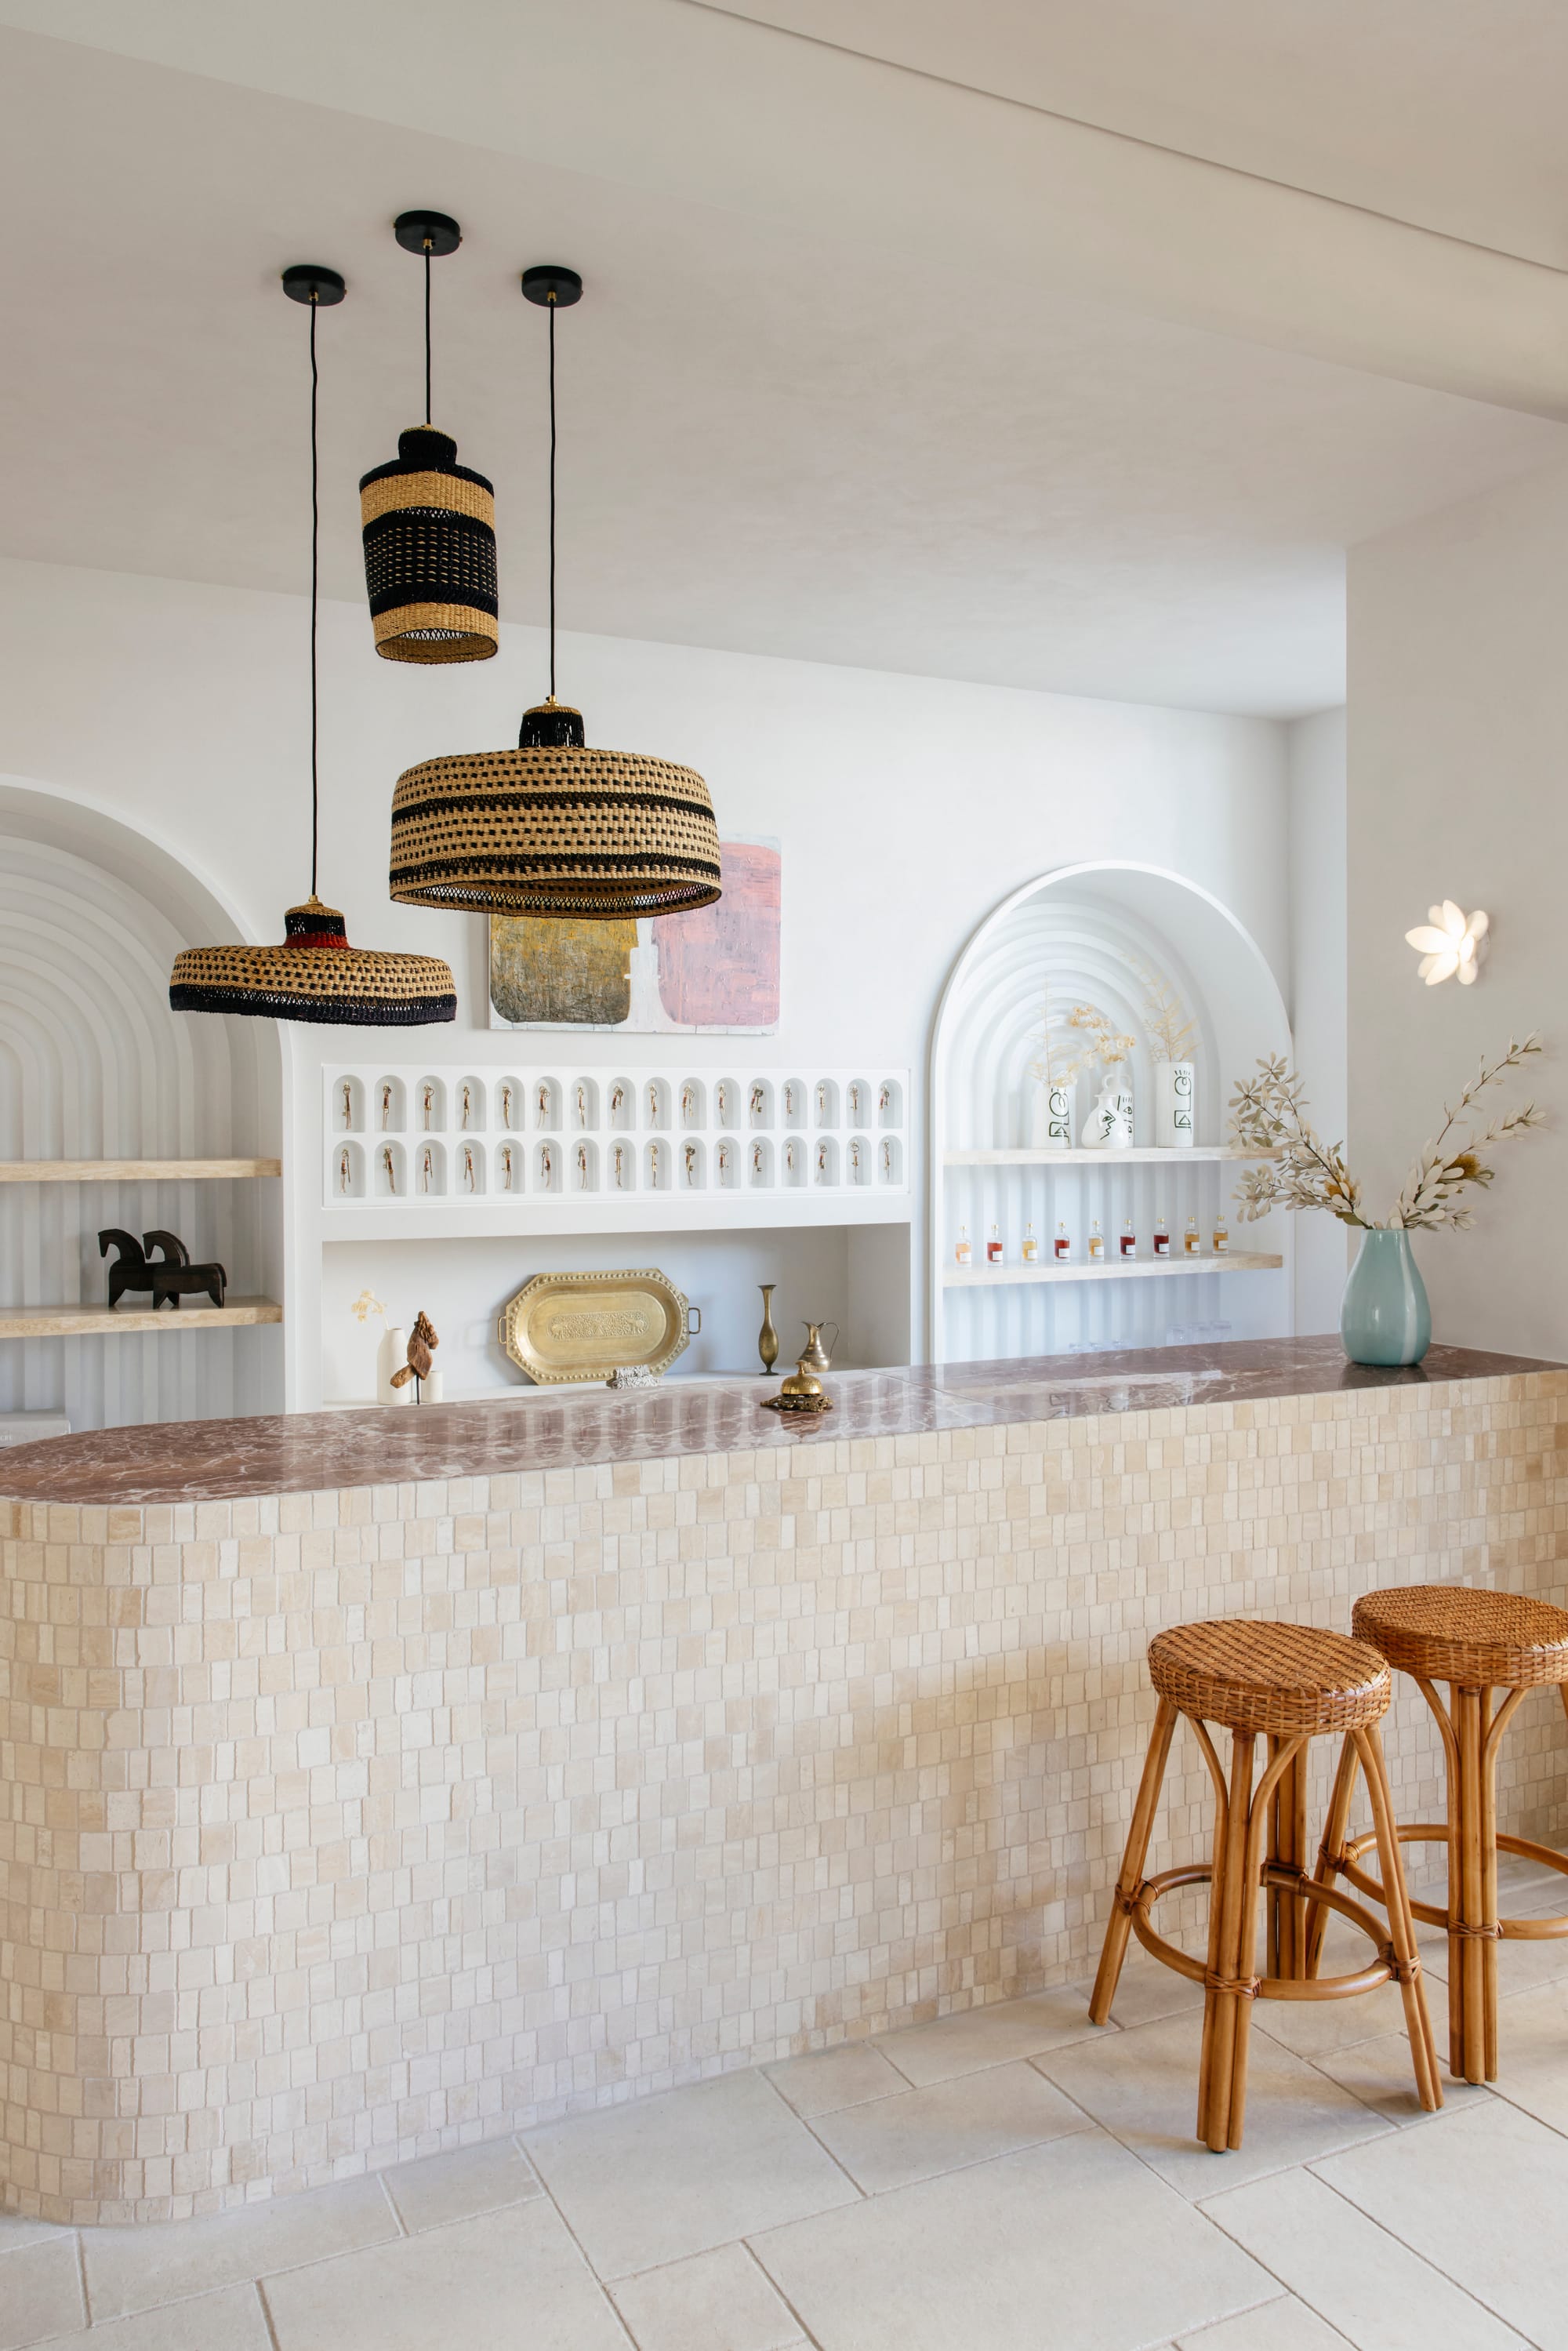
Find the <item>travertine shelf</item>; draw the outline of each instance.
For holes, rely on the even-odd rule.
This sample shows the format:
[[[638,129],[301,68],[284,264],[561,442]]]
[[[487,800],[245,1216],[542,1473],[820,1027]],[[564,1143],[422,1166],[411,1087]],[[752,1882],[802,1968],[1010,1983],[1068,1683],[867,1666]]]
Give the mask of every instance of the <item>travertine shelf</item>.
[[[280,1322],[284,1317],[281,1305],[266,1298],[232,1298],[220,1309],[208,1304],[153,1309],[147,1307],[95,1308],[68,1305],[0,1308],[0,1338],[61,1338],[152,1332],[190,1332],[225,1327],[241,1327]]]
[[[1033,1266],[949,1268],[943,1275],[944,1288],[986,1288],[1010,1285],[1080,1281],[1093,1282],[1281,1268],[1284,1259],[1278,1253],[1241,1251],[1162,1259],[1112,1260],[1099,1267],[1083,1262],[1045,1263]]]
[[[186,1180],[235,1180],[277,1176],[283,1172],[280,1158],[229,1158],[224,1159],[121,1159],[0,1162],[0,1183],[52,1182],[56,1183]]]
[[[0,1453],[3,2001],[0,2004],[0,2207],[76,2225],[177,2220],[509,2134],[536,2122],[1083,1978],[1103,1931],[1154,1708],[1145,1654],[1152,1633],[1184,1619],[1246,1614],[1347,1628],[1355,1599],[1376,1585],[1461,1581],[1563,1602],[1568,1370],[1438,1347],[1414,1371],[1348,1366],[1335,1340],[1313,1339],[830,1374],[837,1411],[807,1428],[760,1407],[774,1382],[676,1383],[663,1390],[92,1431]],[[1547,1688],[1529,1695],[1502,1755],[1500,1824],[1557,1843],[1567,1782],[1563,1709]],[[1406,1685],[1383,1726],[1398,1812],[1421,1818],[1444,1770],[1436,1724]],[[1190,1866],[1210,1810],[1207,1766],[1182,1734],[1148,1866]],[[1336,1742],[1314,1741],[1311,1807],[1319,1819]]]
[[[1138,1146],[1112,1149],[1108,1147],[1028,1147],[946,1151],[942,1155],[946,1166],[1056,1166],[1167,1164],[1176,1168],[1185,1164],[1238,1161],[1257,1164],[1279,1155],[1225,1146],[1193,1146],[1187,1147]]]

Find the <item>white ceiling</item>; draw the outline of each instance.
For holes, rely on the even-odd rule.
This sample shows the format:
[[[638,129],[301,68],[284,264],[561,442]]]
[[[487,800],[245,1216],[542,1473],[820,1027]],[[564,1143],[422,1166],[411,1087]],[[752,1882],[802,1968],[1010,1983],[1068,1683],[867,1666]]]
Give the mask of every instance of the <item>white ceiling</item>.
[[[1169,258],[1169,207],[1116,223],[1119,244],[1044,248],[1049,208],[997,202],[995,101],[964,97],[917,187],[897,168],[909,75],[679,0],[481,0],[449,9],[441,45],[407,1],[204,13],[181,0],[147,0],[132,14],[139,58],[111,53],[131,33],[93,0],[0,1],[0,22],[43,17],[74,39],[0,31],[0,190],[28,234],[0,253],[11,355],[0,389],[0,552],[272,589],[303,584],[303,316],[276,288],[284,262],[317,257],[346,272],[350,300],[322,321],[326,576],[331,593],[359,594],[355,479],[416,413],[419,267],[391,241],[391,214],[420,202],[456,212],[466,241],[437,271],[437,414],[497,486],[507,616],[542,618],[541,320],[515,290],[522,262],[560,257],[584,271],[590,298],[562,323],[562,623],[592,631],[1199,707],[1292,715],[1343,693],[1343,547],[1563,453],[1552,409],[1548,333],[1532,345],[1531,288],[1560,281],[1401,231],[1394,246],[1337,247],[1339,209],[1303,199],[1288,259],[1254,235],[1256,278],[1216,332],[1219,295],[1143,261]],[[975,38],[961,60],[941,47],[956,11],[920,0],[769,0],[768,16],[832,22],[921,66],[1042,91],[1067,72],[1042,33],[1081,14],[1117,23],[1137,71],[1078,38],[1071,96],[1150,137],[1159,107],[1197,153],[1197,73],[1158,70],[1145,38],[1161,9],[969,6]],[[1173,201],[1208,206],[1210,277],[1241,287],[1250,228],[1287,215],[1222,209],[1253,183],[1194,166]],[[1236,30],[1254,12],[1263,31],[1301,10],[1210,4],[1182,12],[1231,34],[1229,103],[1264,72]],[[802,129],[838,103],[865,155],[802,148]],[[1490,402],[1462,397],[1479,342],[1500,373]],[[1333,164],[1367,201],[1353,110]],[[758,160],[783,121],[796,163],[763,185]],[[1315,109],[1297,94],[1291,158],[1301,186]],[[1414,290],[1378,353],[1366,341],[1404,281]],[[337,107],[297,94],[301,55]],[[651,84],[669,44],[681,72]],[[1288,347],[1296,300],[1313,319]]]

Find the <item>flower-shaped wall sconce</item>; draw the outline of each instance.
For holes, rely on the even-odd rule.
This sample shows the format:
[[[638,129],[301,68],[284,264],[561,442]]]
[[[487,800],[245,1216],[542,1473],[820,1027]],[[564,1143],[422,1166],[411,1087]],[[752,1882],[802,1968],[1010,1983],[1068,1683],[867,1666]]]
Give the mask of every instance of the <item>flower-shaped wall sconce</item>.
[[[1471,985],[1477,977],[1490,924],[1489,914],[1479,909],[1468,917],[1453,901],[1430,907],[1428,924],[1413,928],[1406,934],[1406,942],[1422,955],[1417,973],[1428,987],[1435,987],[1456,974],[1461,985]]]

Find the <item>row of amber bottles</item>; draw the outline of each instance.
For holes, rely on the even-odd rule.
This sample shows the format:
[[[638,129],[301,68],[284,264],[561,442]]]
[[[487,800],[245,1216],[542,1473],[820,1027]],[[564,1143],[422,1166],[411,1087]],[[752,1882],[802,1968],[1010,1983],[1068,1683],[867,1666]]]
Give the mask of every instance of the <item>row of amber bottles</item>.
[[[1104,1265],[1110,1253],[1098,1218],[1092,1221],[1084,1259],[1090,1265]],[[1140,1252],[1133,1219],[1125,1219],[1113,1254],[1121,1261],[1136,1260]],[[1156,1217],[1152,1239],[1152,1252],[1155,1259],[1168,1259],[1173,1254],[1171,1236],[1164,1217]],[[1204,1255],[1197,1217],[1190,1216],[1181,1240],[1180,1255],[1188,1259]],[[1051,1246],[1051,1259],[1058,1263],[1073,1262],[1073,1245],[1065,1222],[1060,1222]],[[993,1223],[986,1246],[986,1264],[994,1269],[1007,1263],[1006,1248],[998,1226]],[[1020,1250],[1020,1262],[1027,1267],[1040,1263],[1040,1252],[1032,1222],[1027,1225]],[[1228,1229],[1222,1212],[1216,1217],[1212,1231],[1212,1255],[1222,1256],[1228,1252]],[[967,1269],[973,1261],[967,1227],[961,1228],[954,1254],[956,1266]]]

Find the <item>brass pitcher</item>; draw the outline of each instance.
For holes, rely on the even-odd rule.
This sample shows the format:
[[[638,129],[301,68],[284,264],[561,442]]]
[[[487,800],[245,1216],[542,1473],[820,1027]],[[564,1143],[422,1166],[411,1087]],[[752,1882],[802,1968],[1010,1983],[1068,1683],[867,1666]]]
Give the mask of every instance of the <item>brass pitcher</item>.
[[[804,1325],[808,1332],[808,1340],[800,1360],[802,1369],[824,1373],[831,1369],[832,1349],[836,1348],[839,1333],[837,1322],[824,1323],[806,1321]],[[825,1346],[821,1334],[824,1327],[831,1328],[833,1338]]]
[[[776,1283],[759,1284],[763,1300],[763,1319],[758,1340],[759,1355],[765,1371],[771,1373],[779,1353],[779,1340],[772,1317],[771,1304]]]

